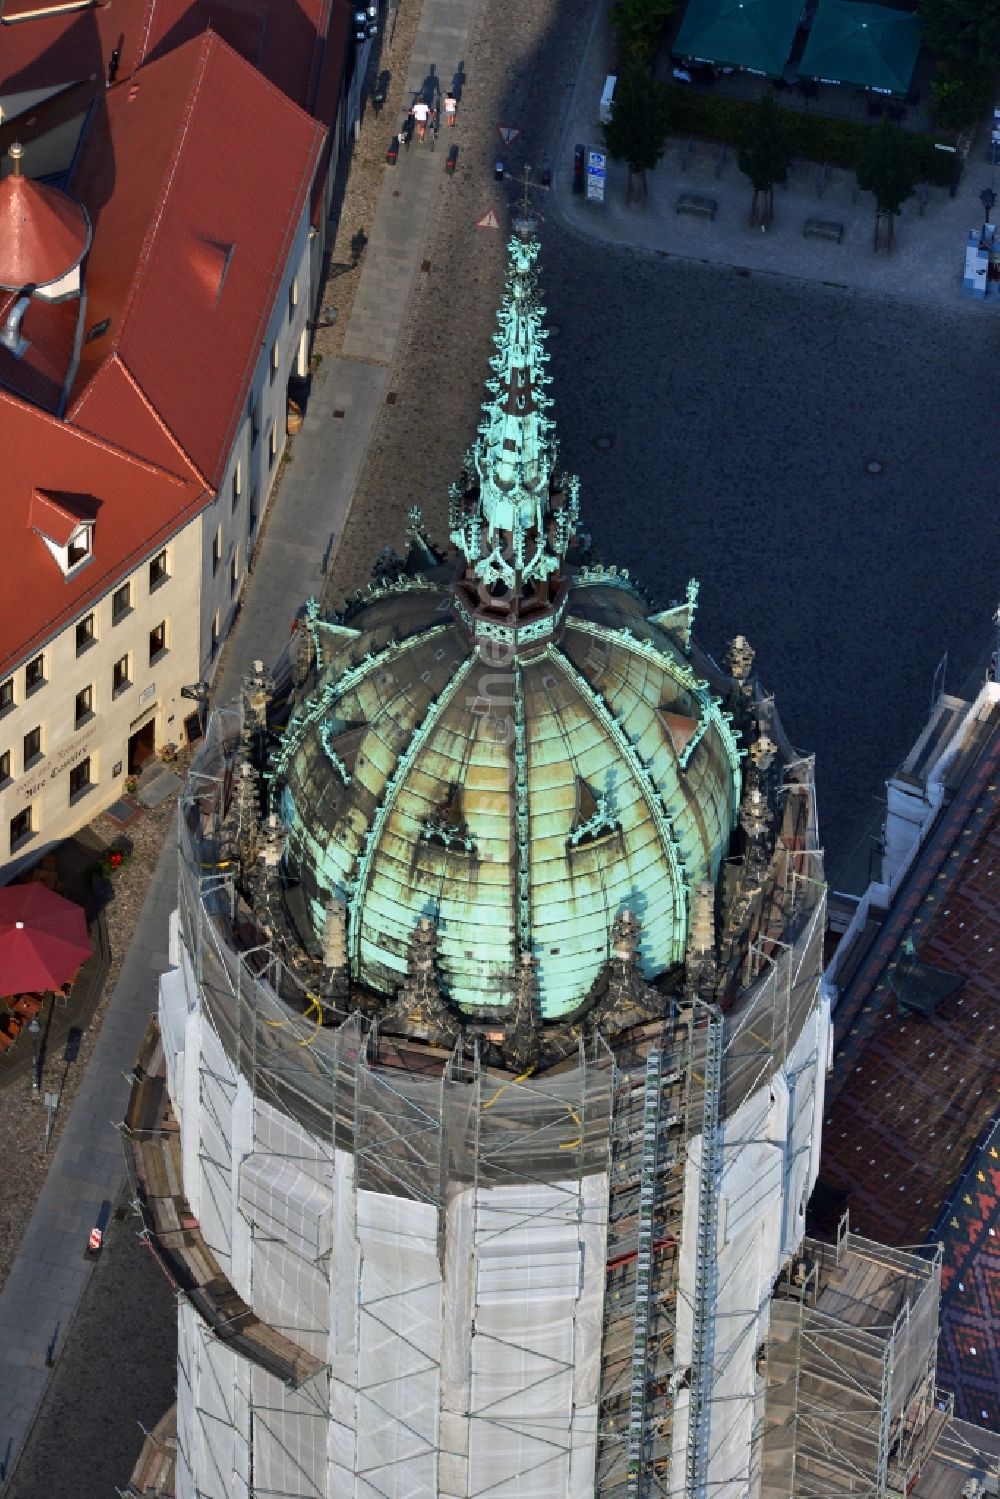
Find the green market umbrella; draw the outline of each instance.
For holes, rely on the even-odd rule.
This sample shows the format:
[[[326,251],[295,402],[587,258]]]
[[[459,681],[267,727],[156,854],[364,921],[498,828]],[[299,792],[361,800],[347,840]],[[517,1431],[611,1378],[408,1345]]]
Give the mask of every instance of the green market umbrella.
[[[780,78],[792,47],[802,8],[802,0],[690,0],[673,48],[674,56],[739,69]]]
[[[921,23],[916,15],[887,7],[862,3],[857,0],[820,0],[805,50],[797,71],[801,76],[826,82],[850,84],[896,95],[905,95],[909,89],[921,42]]]

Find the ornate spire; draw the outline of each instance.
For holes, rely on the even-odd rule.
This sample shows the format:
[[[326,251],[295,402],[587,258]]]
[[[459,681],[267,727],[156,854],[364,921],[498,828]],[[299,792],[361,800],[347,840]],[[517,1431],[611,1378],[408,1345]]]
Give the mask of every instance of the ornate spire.
[[[461,479],[450,488],[450,536],[467,563],[465,584],[475,611],[519,617],[528,605],[536,610],[552,606],[560,579],[561,565],[574,538],[579,517],[579,479],[556,473],[557,445],[554,420],[549,416],[547,332],[543,325],[544,308],[538,297],[536,265],[540,249],[534,219],[519,218],[508,246],[509,262],[504,297],[498,312],[495,345],[477,439],[467,456]]]

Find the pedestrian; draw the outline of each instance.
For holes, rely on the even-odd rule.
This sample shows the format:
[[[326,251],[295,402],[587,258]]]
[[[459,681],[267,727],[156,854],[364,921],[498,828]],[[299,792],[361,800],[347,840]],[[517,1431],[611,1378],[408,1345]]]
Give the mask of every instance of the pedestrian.
[[[450,90],[446,95],[444,101],[444,108],[447,124],[452,128],[455,124],[457,109],[457,99]]]
[[[430,109],[425,99],[421,98],[414,103],[412,111],[417,127],[418,139],[423,142],[430,113]]]

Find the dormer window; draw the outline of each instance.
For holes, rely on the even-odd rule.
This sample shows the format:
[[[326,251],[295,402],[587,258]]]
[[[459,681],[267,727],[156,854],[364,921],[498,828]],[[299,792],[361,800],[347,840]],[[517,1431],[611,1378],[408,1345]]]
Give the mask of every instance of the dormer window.
[[[92,524],[85,524],[78,529],[70,539],[67,548],[68,571],[72,570],[92,555],[92,536],[93,528]]]
[[[67,579],[89,561],[93,554],[93,534],[98,503],[88,495],[35,489],[32,494],[29,515],[29,524],[39,536]]]

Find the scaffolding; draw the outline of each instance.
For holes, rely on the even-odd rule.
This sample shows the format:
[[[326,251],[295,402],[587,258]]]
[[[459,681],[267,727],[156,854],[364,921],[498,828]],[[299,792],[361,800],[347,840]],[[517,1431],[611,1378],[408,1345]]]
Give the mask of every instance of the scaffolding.
[[[691,1376],[685,1473],[685,1499],[702,1499],[708,1487],[708,1452],[715,1365],[714,1336],[717,1292],[718,1214],[723,1152],[719,1108],[722,1080],[724,1029],[722,1013],[712,1009],[706,1020],[701,1128],[701,1156],[697,1194],[697,1213],[692,1318]]]
[[[874,1243],[852,1232],[845,1217],[833,1246],[809,1239],[775,1288],[766,1353],[767,1407],[763,1445],[761,1499],[881,1499],[910,1493],[948,1418],[947,1404],[936,1397],[935,1380],[941,1252],[928,1259]]]
[[[405,1469],[414,1494],[457,1494],[518,1480],[523,1499],[588,1483],[603,1499],[707,1493],[715,1423],[726,1411],[713,1396],[717,1207],[724,1153],[724,1121],[786,1064],[817,1004],[824,898],[801,840],[811,804],[798,787],[785,823],[794,835],[778,852],[773,885],[761,900],[742,986],[725,1014],[700,1000],[663,999],[665,1016],[609,1043],[597,1033],[557,1065],[517,1075],[487,1065],[474,1035],[445,1048],[385,1033],[373,1019],[318,1005],[303,974],[242,895],[229,854],[229,827],[243,727],[240,709],[215,713],[179,814],[179,919],[183,965],[200,1003],[196,1080],[184,1068],[186,1106],[197,1113],[197,1146],[183,1166],[199,1174],[201,1231],[221,1267],[262,1318],[327,1369],[296,1392],[261,1386],[256,1372],[245,1390],[244,1443],[268,1443],[278,1478],[285,1423],[325,1414],[331,1425],[331,1481],[345,1485],[363,1467],[388,1493]],[[194,1440],[214,1440],[198,1412],[198,1362],[205,1364],[205,1400],[221,1378],[215,1353],[191,1333],[183,1343],[191,1393],[182,1397],[178,1444],[184,1468]],[[697,1172],[690,1236],[697,1249],[691,1300],[691,1350],[678,1365],[676,1334],[686,1175]],[[318,1449],[306,1438],[300,1464],[288,1467],[289,1493],[320,1490]],[[410,1372],[373,1398],[370,1371],[395,1361]],[[506,1387],[505,1360],[533,1374],[519,1393]],[[681,1403],[689,1421],[680,1459],[674,1452]],[[382,1248],[387,1233],[408,1246],[405,1255]],[[759,1313],[752,1308],[738,1337],[745,1340]],[[168,1023],[175,1038],[185,1029],[180,1015]]]

